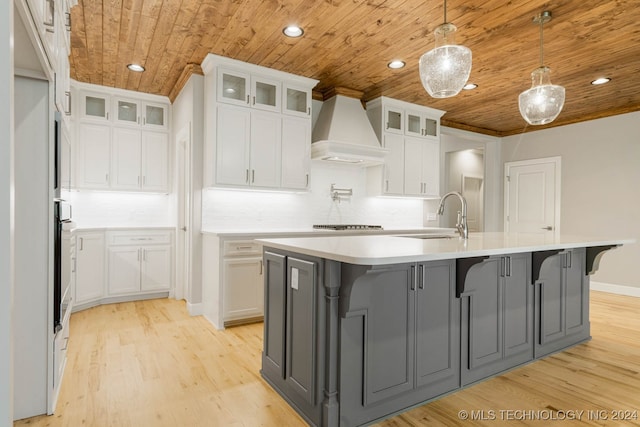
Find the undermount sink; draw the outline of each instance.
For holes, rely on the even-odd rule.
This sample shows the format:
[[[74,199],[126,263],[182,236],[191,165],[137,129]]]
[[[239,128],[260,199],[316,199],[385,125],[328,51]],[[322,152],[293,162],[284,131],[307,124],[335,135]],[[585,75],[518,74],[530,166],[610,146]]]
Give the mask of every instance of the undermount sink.
[[[398,237],[403,237],[421,239],[450,239],[457,236],[453,235],[433,234],[417,234],[413,235],[402,235]]]

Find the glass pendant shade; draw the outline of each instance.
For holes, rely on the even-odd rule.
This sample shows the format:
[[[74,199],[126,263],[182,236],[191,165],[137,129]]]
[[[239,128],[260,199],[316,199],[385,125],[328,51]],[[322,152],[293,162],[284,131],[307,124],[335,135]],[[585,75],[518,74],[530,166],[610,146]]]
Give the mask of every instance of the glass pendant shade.
[[[519,108],[522,116],[530,125],[542,125],[547,124],[555,120],[563,108],[565,97],[565,88],[561,86],[551,84],[550,77],[550,68],[543,66],[538,68],[531,73],[532,83],[532,87],[519,95]]]
[[[455,24],[445,23],[436,28],[434,33],[436,41],[435,48],[422,55],[419,62],[419,72],[422,84],[431,97],[438,98],[445,98],[457,95],[462,89],[469,79],[472,63],[472,54],[469,48],[455,44],[454,36],[456,29]]]

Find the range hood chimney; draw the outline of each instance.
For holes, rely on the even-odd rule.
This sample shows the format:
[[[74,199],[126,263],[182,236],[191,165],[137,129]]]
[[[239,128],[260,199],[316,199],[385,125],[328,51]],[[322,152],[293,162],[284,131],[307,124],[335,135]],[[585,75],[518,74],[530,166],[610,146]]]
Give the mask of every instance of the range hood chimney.
[[[383,164],[388,150],[381,147],[380,143],[368,119],[360,100],[353,96],[363,96],[362,92],[339,88],[335,88],[329,93],[325,95],[325,100],[321,109],[312,133],[312,159],[365,167]]]

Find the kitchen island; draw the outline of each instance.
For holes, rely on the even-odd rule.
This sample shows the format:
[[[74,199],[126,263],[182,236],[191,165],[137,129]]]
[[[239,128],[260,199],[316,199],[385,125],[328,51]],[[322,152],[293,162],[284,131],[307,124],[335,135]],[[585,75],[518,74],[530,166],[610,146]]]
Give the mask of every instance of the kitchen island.
[[[361,236],[264,239],[265,293],[265,327],[261,375],[312,426],[358,426],[389,416],[536,359],[589,339],[589,275],[596,270],[602,254],[631,240],[505,233],[475,233],[466,240],[448,236]]]

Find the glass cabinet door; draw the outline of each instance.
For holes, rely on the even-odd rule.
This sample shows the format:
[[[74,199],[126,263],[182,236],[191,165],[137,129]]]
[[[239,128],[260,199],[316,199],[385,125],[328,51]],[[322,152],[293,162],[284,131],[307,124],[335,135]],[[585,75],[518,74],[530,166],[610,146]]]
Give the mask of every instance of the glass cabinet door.
[[[406,127],[405,134],[413,136],[423,136],[422,119],[421,115],[410,112],[407,112],[406,115],[407,118],[406,123]]]
[[[167,119],[166,115],[167,111],[167,107],[165,105],[146,103],[144,105],[144,112],[143,125],[148,126],[167,128]]]
[[[424,130],[425,128],[424,135],[426,136],[437,137],[438,135],[438,121],[434,119],[431,119],[425,116],[424,121]]]
[[[122,124],[139,124],[139,106],[138,102],[132,100],[118,99],[116,102],[116,121]]]
[[[270,111],[280,111],[280,82],[254,77],[252,80],[252,98],[251,105],[252,107]]]
[[[385,115],[384,131],[388,132],[397,133],[404,133],[403,118],[403,110],[391,107],[385,107],[384,109]]]
[[[284,91],[284,113],[306,117],[311,115],[311,100],[310,91],[287,86],[285,84]]]
[[[219,88],[217,97],[218,101],[238,105],[248,106],[250,97],[249,92],[249,85],[250,79],[249,75],[234,71],[219,69],[218,72],[218,83],[217,87]]]
[[[105,120],[109,120],[109,99],[107,95],[88,93],[83,93],[82,96],[83,103],[82,110],[82,114],[83,118],[87,118]]]

